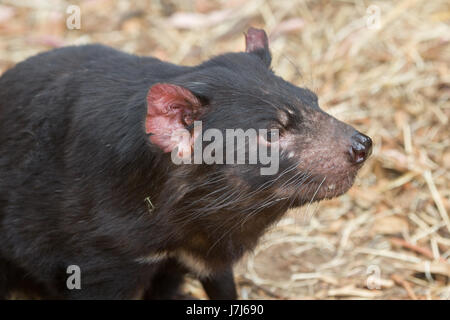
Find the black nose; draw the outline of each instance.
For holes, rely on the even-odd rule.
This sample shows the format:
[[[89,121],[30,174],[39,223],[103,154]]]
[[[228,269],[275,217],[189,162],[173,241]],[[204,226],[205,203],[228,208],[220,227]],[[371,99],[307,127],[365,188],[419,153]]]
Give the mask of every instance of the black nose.
[[[356,164],[359,164],[365,161],[370,155],[372,151],[372,142],[371,138],[363,134],[356,132],[351,138],[351,146],[349,151],[351,157],[351,161]]]

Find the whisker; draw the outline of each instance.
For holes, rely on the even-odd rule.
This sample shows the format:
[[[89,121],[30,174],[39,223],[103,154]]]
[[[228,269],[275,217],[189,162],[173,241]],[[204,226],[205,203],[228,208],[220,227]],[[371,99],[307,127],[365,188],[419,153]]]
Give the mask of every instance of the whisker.
[[[211,251],[214,246],[228,234],[236,229],[239,225],[240,223],[241,227],[250,219],[262,210],[267,207],[271,204],[275,202],[278,202],[290,198],[288,197],[281,198],[274,200],[273,200],[276,196],[277,195],[272,195],[271,197],[261,204],[257,204],[259,205],[254,209],[253,208],[255,207],[248,208],[246,211],[253,209],[254,210],[249,213],[247,213],[244,217],[241,222],[236,223],[233,227],[229,229],[229,231],[224,234],[221,238],[214,243],[208,251],[208,253]],[[301,186],[303,182],[307,180],[311,175],[312,174],[307,174],[303,172],[301,172],[302,174],[298,180],[300,181],[294,181],[297,186]],[[291,199],[291,205],[293,200],[295,200],[294,198],[292,201]],[[286,181],[285,183],[282,185],[286,185]],[[306,178],[303,176],[306,175]]]
[[[306,217],[308,217],[308,215],[309,209],[311,205],[314,200],[314,199],[317,194],[317,193],[320,189],[322,185],[326,179],[327,177],[325,176],[322,180],[318,187],[317,188],[310,201],[307,207],[306,212]]]

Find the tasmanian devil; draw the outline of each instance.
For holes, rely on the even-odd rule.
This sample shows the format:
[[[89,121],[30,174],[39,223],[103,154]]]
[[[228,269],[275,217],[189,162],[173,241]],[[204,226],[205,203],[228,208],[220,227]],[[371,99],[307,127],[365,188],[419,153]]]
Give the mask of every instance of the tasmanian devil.
[[[194,67],[173,65],[150,57],[139,57],[100,45],[72,46],[49,51],[25,60],[3,74],[0,80],[0,298],[8,298],[13,291],[25,291],[46,298],[90,299],[167,298],[175,297],[185,274],[190,271],[199,278],[208,296],[213,299],[233,299],[237,296],[231,267],[246,252],[253,249],[261,235],[290,208],[342,194],[351,187],[358,170],[371,152],[371,139],[320,110],[316,95],[307,89],[294,86],[274,74],[270,67],[271,57],[265,32],[251,27],[246,34],[246,52],[222,54]],[[210,162],[175,163],[173,153],[185,160],[195,156],[195,124],[200,122],[203,133],[210,128],[222,133],[229,129],[259,130],[257,148],[278,145],[277,171],[272,174],[261,174],[262,163]],[[78,272],[78,285],[70,286],[71,269]],[[189,135],[187,140],[174,140],[174,133],[181,131]],[[246,146],[256,145],[246,138]]]

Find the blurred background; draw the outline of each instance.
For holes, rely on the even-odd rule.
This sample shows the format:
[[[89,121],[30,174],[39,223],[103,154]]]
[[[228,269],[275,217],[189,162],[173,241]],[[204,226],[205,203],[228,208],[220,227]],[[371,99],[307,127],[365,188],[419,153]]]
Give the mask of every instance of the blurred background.
[[[17,63],[39,52],[66,45],[99,42],[137,55],[151,55],[177,64],[194,65],[220,53],[245,50],[244,32],[251,26],[265,29],[268,34],[273,58],[272,66],[277,74],[297,85],[307,87],[317,93],[322,108],[341,120],[348,122],[374,139],[374,154],[360,172],[354,187],[342,197],[292,211],[260,241],[260,245],[235,268],[240,299],[450,299],[450,293],[450,123],[450,2],[445,0],[359,1],[296,1],[288,0],[270,1],[256,0],[206,1],[156,0],[152,1],[98,0],[73,1],[55,0],[0,0],[0,74]],[[191,278],[184,288],[186,293],[197,298],[206,298],[198,282]]]

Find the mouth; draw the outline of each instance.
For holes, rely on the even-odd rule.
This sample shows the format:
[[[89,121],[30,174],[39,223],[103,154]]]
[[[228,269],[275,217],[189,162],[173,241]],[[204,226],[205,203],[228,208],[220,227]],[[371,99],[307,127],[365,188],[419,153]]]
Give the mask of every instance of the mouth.
[[[281,191],[285,197],[290,198],[292,203],[291,207],[297,207],[309,203],[311,203],[327,199],[331,199],[340,196],[349,190],[353,184],[357,173],[357,171],[352,171],[344,174],[323,176],[325,175],[310,176],[310,179],[306,179],[301,185],[294,188],[290,187]]]
[[[319,183],[315,182],[310,189],[312,190],[308,192],[303,196],[310,199],[311,202],[318,201],[326,199],[331,199],[339,196],[343,194],[349,190],[353,184],[356,174],[352,175],[349,174],[339,179],[334,178],[332,179],[327,179],[327,177],[322,178]]]

